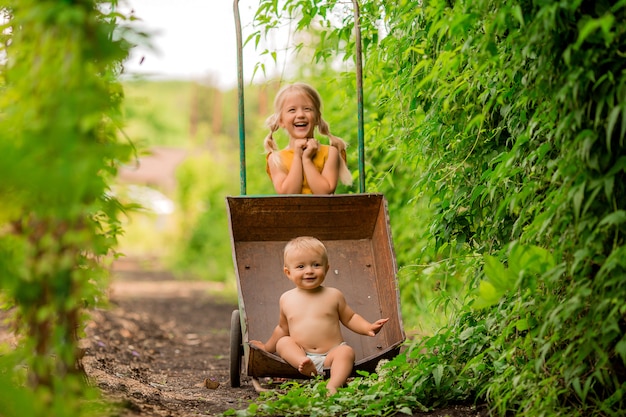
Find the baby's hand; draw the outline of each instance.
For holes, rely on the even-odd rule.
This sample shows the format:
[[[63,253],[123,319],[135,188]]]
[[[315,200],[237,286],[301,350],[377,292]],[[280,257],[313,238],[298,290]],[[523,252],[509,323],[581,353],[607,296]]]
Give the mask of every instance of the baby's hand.
[[[263,342],[256,340],[251,340],[249,343],[265,351],[265,345]]]
[[[374,336],[380,331],[382,327],[389,319],[390,318],[383,318],[385,319],[380,319],[375,322],[371,325],[371,328],[369,334],[370,336]]]

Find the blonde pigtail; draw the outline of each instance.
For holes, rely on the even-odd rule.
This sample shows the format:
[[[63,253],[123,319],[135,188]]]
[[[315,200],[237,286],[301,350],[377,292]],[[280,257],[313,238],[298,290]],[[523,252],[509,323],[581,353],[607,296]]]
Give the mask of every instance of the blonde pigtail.
[[[320,119],[318,126],[320,133],[328,137],[330,146],[336,147],[340,154],[340,163],[339,178],[340,182],[347,186],[352,185],[353,181],[352,175],[347,165],[346,161],[343,157],[345,155],[347,144],[344,140],[330,133],[330,128],[327,122],[321,118]]]
[[[277,131],[279,127],[277,120],[277,115],[271,115],[266,121],[266,125],[269,127],[270,131],[264,140],[264,147],[265,151],[269,154],[268,161],[274,166],[286,171],[278,152],[278,147],[274,138],[273,137],[273,133]]]

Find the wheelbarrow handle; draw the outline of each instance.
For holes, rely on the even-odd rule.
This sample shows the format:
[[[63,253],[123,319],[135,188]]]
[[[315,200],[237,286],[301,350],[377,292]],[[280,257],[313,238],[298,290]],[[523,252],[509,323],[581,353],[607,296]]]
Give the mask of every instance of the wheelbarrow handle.
[[[359,169],[359,187],[360,193],[365,193],[364,156],[364,144],[363,91],[362,50],[362,45],[360,25],[360,8],[357,0],[353,0],[354,12],[354,23],[356,50],[356,83],[357,91],[358,139],[359,161],[358,167]]]
[[[245,146],[245,120],[244,97],[243,57],[243,45],[241,23],[239,8],[239,0],[234,0],[234,11],[236,32],[237,50],[237,68],[238,90],[238,115],[240,155],[240,193],[242,196],[247,194],[246,185],[246,169]]]
[[[357,100],[358,153],[359,185],[359,193],[365,193],[364,146],[363,94],[362,47],[360,20],[360,11],[358,0],[352,0],[354,8],[354,25],[356,49],[356,76]],[[245,147],[245,121],[244,98],[243,55],[243,45],[241,23],[239,8],[239,0],[235,0],[233,5],[235,21],[237,46],[238,98],[238,111],[239,133],[240,155],[240,192],[242,196],[246,194],[246,170]]]

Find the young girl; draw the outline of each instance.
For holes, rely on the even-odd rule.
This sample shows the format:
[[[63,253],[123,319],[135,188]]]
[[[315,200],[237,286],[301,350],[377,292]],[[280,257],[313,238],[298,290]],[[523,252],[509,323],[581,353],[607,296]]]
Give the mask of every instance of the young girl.
[[[296,83],[283,87],[276,96],[274,105],[275,113],[266,120],[270,131],[264,142],[267,153],[267,164],[266,169],[278,194],[333,194],[339,181],[347,185],[352,184],[352,176],[347,167],[345,153],[346,143],[341,139],[331,134],[328,123],[323,120],[321,112],[321,98],[315,89],[305,83]],[[289,136],[289,145],[284,149],[279,151],[272,134],[282,127]],[[314,137],[315,127],[318,127],[320,133],[329,137],[330,146],[320,144]]]

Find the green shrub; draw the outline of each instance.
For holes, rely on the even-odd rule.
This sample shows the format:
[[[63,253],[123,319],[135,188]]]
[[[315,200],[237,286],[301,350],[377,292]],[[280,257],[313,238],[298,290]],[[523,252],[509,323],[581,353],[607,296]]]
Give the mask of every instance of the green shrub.
[[[130,158],[132,148],[128,143],[118,141],[118,130],[121,125],[120,108],[123,92],[116,79],[130,46],[120,32],[118,20],[124,17],[111,12],[98,1],[63,2],[48,0],[22,0],[5,2],[1,9],[6,18],[2,25],[2,52],[0,108],[0,193],[0,285],[2,299],[14,308],[16,325],[20,338],[20,347],[3,357],[0,375],[2,415],[78,416],[82,413],[79,401],[89,393],[79,367],[78,334],[84,323],[83,310],[99,301],[104,284],[106,260],[114,249],[120,226],[117,216],[123,208],[108,192],[119,163]]]
[[[448,323],[430,337],[414,340],[408,353],[394,361],[390,372],[400,381],[395,394],[400,405],[411,395],[421,404],[431,408],[458,401],[487,402],[496,415],[618,416],[626,406],[626,326],[625,199],[626,77],[624,56],[626,4],[622,1],[578,2],[430,1],[419,3],[407,1],[361,1],[363,43],[365,47],[368,129],[376,133],[368,153],[369,184],[389,198],[392,223],[399,218],[403,228],[393,235],[401,267],[402,303],[418,304],[436,279],[445,285],[436,307],[453,306]],[[297,1],[263,2],[257,20],[267,29],[276,23],[270,16],[293,12],[301,29],[318,22],[324,28],[316,58],[326,59],[331,44],[348,57],[353,51],[350,14],[338,2]]]

